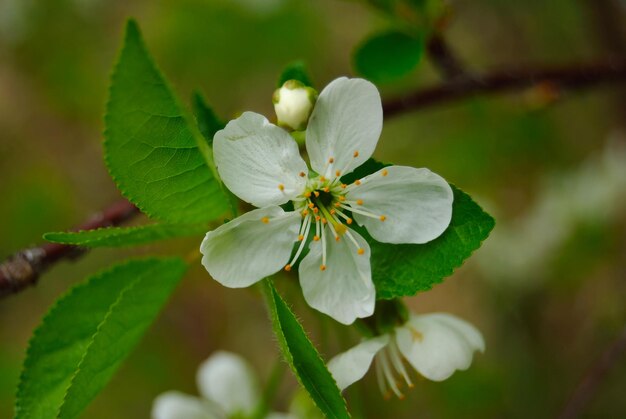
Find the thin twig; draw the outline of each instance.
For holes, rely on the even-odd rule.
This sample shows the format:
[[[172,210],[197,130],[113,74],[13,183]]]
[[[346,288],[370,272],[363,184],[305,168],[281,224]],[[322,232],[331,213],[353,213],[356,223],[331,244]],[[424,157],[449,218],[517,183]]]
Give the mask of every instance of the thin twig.
[[[77,258],[86,252],[85,248],[75,246],[52,243],[47,243],[40,246],[22,250],[11,256],[0,265],[0,298],[20,291],[36,283],[40,275],[57,262],[63,259]],[[88,230],[121,224],[138,214],[138,210],[133,204],[126,200],[122,200],[90,218],[87,222],[78,227],[77,230]]]
[[[591,367],[576,388],[559,417],[561,419],[573,419],[579,417],[583,412],[587,405],[599,390],[603,381],[607,378],[608,374],[615,365],[626,352],[626,328],[624,328],[598,361]]]
[[[453,80],[466,77],[470,78],[472,77],[467,71],[458,56],[454,52],[440,33],[435,33],[429,40],[427,44],[427,51],[430,59],[445,79],[449,80]]]
[[[575,90],[609,82],[626,82],[626,58],[588,64],[586,63],[550,68],[515,69],[499,71],[484,75],[454,80],[429,88],[423,89],[392,100],[388,100],[383,103],[384,115],[388,118],[410,111],[467,98],[479,94],[483,95],[523,89],[541,83],[548,83],[559,89]]]

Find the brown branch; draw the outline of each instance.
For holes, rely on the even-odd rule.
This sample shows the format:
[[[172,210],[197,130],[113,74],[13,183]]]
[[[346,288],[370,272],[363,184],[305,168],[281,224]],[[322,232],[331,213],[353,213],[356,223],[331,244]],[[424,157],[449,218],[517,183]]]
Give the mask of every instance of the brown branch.
[[[457,56],[452,50],[440,33],[435,33],[429,40],[426,48],[430,59],[445,79],[452,80],[467,77],[472,77],[465,69],[465,67]]]
[[[384,114],[386,118],[392,117],[402,113],[440,104],[468,98],[479,94],[483,95],[524,89],[540,83],[553,85],[556,89],[563,89],[576,90],[610,82],[626,82],[626,58],[621,58],[608,61],[589,64],[581,64],[541,69],[515,69],[500,71],[480,76],[452,80],[436,86],[420,90],[395,99],[388,100],[383,103]]]
[[[602,383],[607,377],[611,370],[626,351],[626,328],[624,328],[616,339],[612,343],[602,356],[589,370],[577,387],[567,403],[559,418],[562,419],[571,419],[579,417],[585,408],[598,391]]]
[[[57,262],[63,259],[70,259],[75,258],[85,253],[86,249],[81,247],[51,243],[47,243],[40,246],[22,250],[11,256],[0,265],[0,298],[20,291],[36,283],[40,275]],[[126,200],[122,200],[90,218],[87,222],[78,227],[77,230],[87,230],[110,226],[115,226],[125,222],[138,213],[138,209],[133,204]]]

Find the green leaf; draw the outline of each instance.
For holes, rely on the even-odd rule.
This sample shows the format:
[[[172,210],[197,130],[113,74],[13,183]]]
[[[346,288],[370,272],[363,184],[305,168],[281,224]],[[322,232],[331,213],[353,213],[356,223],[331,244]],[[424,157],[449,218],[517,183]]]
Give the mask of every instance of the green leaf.
[[[194,114],[200,131],[210,146],[212,146],[213,140],[215,133],[225,127],[225,123],[219,118],[210,106],[209,107],[204,98],[198,91],[194,92],[192,99]]]
[[[277,337],[283,354],[300,383],[307,391],[315,403],[328,418],[350,418],[346,404],[336,383],[319,354],[307,336],[302,326],[288,306],[277,292],[268,278],[265,287],[274,331]]]
[[[464,192],[453,186],[454,195],[453,212],[451,224],[441,236],[429,243],[416,245],[390,245],[377,242],[367,236],[371,249],[372,276],[376,287],[378,299],[388,299],[414,295],[418,292],[428,290],[451,274],[477,249],[488,236],[495,224],[494,219],[488,214]]]
[[[177,101],[164,78],[154,64],[142,40],[137,24],[131,20],[127,26],[124,45],[113,74],[105,119],[105,158],[110,174],[124,195],[150,217],[170,222],[196,223],[214,219],[228,210],[228,203],[217,180],[210,148]]]
[[[157,259],[149,258],[119,264],[91,277],[85,282],[74,287],[53,306],[34,333],[29,345],[16,398],[15,418],[75,418],[106,384],[124,359],[138,342],[145,331],[155,318],[185,271],[187,265],[178,258]]]
[[[415,37],[399,31],[390,31],[374,35],[369,38],[356,49],[354,56],[354,66],[357,73],[376,83],[385,83],[394,81],[408,74],[415,68],[422,58],[424,47],[424,41],[422,37]]]
[[[295,80],[299,81],[306,86],[313,87],[313,85],[306,69],[306,66],[303,61],[296,61],[289,64],[283,71],[278,80],[277,87],[281,87],[286,81],[291,80]]]
[[[90,230],[84,230],[76,232],[50,232],[43,235],[43,238],[51,242],[72,245],[77,245],[91,247],[117,247],[139,245],[165,239],[198,235],[206,233],[208,226],[203,224],[154,224],[134,227],[109,227]]]

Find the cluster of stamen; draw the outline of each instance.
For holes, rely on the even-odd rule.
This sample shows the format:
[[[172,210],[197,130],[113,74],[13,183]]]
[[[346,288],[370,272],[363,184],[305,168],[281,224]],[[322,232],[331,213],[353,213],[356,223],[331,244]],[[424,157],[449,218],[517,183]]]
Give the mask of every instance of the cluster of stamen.
[[[302,221],[298,236],[299,245],[292,259],[284,268],[289,272],[300,256],[305,246],[306,240],[313,231],[313,241],[321,241],[322,251],[322,263],[320,267],[321,272],[327,269],[326,262],[327,258],[326,249],[327,240],[333,239],[339,241],[345,236],[353,246],[358,255],[362,255],[366,252],[359,244],[347,226],[354,222],[350,214],[354,213],[384,221],[387,216],[374,214],[366,209],[363,200],[348,201],[346,197],[347,193],[362,184],[362,180],[356,180],[351,184],[343,184],[340,179],[345,170],[337,170],[333,167],[336,161],[333,157],[329,157],[326,168],[320,176],[309,179],[305,192],[293,201],[296,210],[300,211]],[[332,238],[328,236],[325,226],[328,225]],[[353,158],[357,158],[360,152],[354,151]],[[282,184],[278,186],[280,190],[285,190]],[[387,176],[386,169],[381,175]]]
[[[392,337],[389,344],[375,355],[375,365],[378,384],[381,392],[386,399],[390,398],[394,394],[400,399],[404,399],[405,395],[402,393],[401,388],[403,384],[402,378],[409,389],[415,387],[410,379],[405,367],[394,337]]]

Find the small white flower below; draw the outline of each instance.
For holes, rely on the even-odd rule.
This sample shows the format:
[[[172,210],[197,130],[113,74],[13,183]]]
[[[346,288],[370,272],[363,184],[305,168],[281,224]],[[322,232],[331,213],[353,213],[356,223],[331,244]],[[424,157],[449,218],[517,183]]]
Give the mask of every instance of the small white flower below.
[[[336,356],[327,364],[340,389],[344,389],[363,377],[374,360],[380,390],[387,398],[393,393],[400,398],[405,397],[400,388],[402,380],[410,388],[414,386],[404,365],[404,359],[421,375],[433,381],[442,381],[448,378],[457,370],[466,370],[471,364],[474,351],[484,352],[485,346],[481,333],[469,323],[453,315],[441,313],[422,315],[412,315],[405,325],[397,327],[390,333],[366,340],[347,351]]]
[[[238,355],[223,351],[218,351],[210,357],[199,367],[197,375],[197,385],[202,398],[188,395],[175,391],[168,391],[158,396],[154,401],[151,415],[153,419],[223,419],[231,417],[249,417],[258,406],[260,399],[260,390],[254,373],[246,361]],[[295,419],[290,414],[269,413],[267,418]]]

